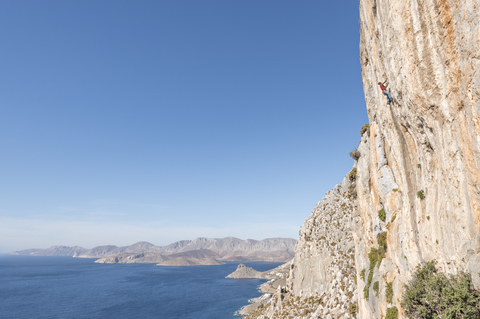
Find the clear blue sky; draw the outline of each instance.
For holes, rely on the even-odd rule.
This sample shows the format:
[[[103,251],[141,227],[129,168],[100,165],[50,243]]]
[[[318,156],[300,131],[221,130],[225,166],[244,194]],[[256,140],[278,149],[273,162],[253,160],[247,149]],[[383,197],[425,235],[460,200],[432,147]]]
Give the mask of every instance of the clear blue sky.
[[[301,225],[319,200],[352,168],[353,161],[348,154],[358,144],[360,127],[367,122],[359,59],[359,26],[358,1],[250,1],[240,0],[197,1],[0,1],[0,109],[0,252],[58,244],[91,247],[105,244],[126,245],[145,240],[161,246],[184,238],[233,236],[241,238],[297,237]]]

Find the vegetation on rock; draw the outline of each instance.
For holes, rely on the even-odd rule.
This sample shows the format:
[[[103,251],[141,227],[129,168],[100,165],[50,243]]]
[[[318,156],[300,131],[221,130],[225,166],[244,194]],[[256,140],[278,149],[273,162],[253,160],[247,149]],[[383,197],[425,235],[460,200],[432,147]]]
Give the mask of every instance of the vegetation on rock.
[[[447,276],[436,268],[436,261],[428,261],[417,266],[410,282],[404,286],[403,300],[401,304],[408,318],[423,318],[427,319],[434,318],[480,318],[480,292],[474,289],[471,277],[469,273],[460,272],[455,275]]]
[[[384,222],[385,222],[386,218],[386,213],[384,208],[382,208],[382,209],[378,211],[378,215],[380,220]]]
[[[390,307],[392,308],[388,308],[387,311],[385,319],[397,319],[398,317],[398,311],[397,307]]]
[[[393,291],[393,282],[387,282],[386,287],[386,298],[388,303],[392,303]]]
[[[425,197],[425,195],[423,190],[421,190],[417,192],[417,197],[421,199],[422,201]]]
[[[355,160],[358,160],[359,159],[361,155],[360,151],[357,150],[359,149],[356,149],[349,153],[350,157],[351,157]]]
[[[360,133],[362,137],[365,133],[366,132],[368,132],[369,134],[370,130],[370,124],[364,124],[362,127]]]
[[[355,316],[358,311],[358,307],[356,303],[351,303],[349,307],[349,314],[353,316]]]
[[[350,171],[349,176],[349,180],[352,182],[354,182],[356,179],[357,172],[357,168],[355,167]]]
[[[387,232],[383,232],[379,234],[377,241],[379,246],[386,252],[387,248]]]
[[[373,289],[376,293],[376,296],[378,296],[379,288],[379,281],[376,281],[373,285]]]
[[[382,248],[378,249],[374,248],[371,248],[371,250],[368,256],[370,261],[369,268],[369,272],[367,282],[367,286],[368,288],[371,284],[373,277],[373,271],[376,265],[380,265],[381,262],[384,257],[384,251]]]

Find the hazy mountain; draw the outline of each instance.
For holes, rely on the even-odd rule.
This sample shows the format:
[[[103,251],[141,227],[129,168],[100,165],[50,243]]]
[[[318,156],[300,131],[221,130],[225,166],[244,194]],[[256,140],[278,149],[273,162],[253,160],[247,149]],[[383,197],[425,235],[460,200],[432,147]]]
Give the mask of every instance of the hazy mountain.
[[[18,251],[11,254],[46,256],[57,255],[70,256],[82,258],[100,258],[97,263],[162,263],[165,261],[180,257],[191,258],[191,260],[197,260],[207,258],[212,258],[216,260],[231,261],[270,261],[283,262],[292,259],[294,255],[295,240],[288,238],[270,238],[259,241],[250,239],[244,240],[232,237],[222,238],[207,238],[201,237],[193,240],[185,240],[177,242],[164,246],[156,246],[147,242],[139,242],[129,246],[118,247],[113,245],[98,246],[88,250],[78,246],[72,247],[58,246],[54,246],[48,249],[34,249]]]
[[[50,248],[44,249],[30,249],[12,252],[11,255],[22,255],[43,256],[72,256],[88,251],[85,248],[78,246],[69,247],[65,246],[51,246]]]

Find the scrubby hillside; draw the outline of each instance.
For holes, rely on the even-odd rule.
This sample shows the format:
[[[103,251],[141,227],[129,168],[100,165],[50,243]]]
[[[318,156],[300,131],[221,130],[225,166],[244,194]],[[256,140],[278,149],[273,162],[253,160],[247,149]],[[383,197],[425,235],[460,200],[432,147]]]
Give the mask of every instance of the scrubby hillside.
[[[295,254],[285,287],[279,287],[277,293],[263,302],[267,304],[251,314],[246,318],[315,318],[329,316],[338,317],[354,313],[357,302],[353,231],[355,204],[355,173],[351,177],[347,175],[341,183],[328,192],[323,200],[319,202],[300,230],[300,235],[295,248]]]

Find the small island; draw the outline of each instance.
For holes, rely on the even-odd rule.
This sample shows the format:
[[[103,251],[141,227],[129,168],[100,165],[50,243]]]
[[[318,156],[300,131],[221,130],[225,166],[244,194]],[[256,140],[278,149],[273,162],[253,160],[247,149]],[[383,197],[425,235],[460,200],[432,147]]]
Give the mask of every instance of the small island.
[[[241,308],[236,314],[240,316],[246,316],[254,311],[270,302],[276,292],[280,292],[285,289],[286,281],[293,260],[292,260],[275,268],[264,272],[260,272],[243,264],[239,264],[234,272],[225,277],[231,279],[269,279],[269,281],[264,283],[259,286],[259,290],[263,293],[260,297],[251,299],[249,300],[250,304]]]

